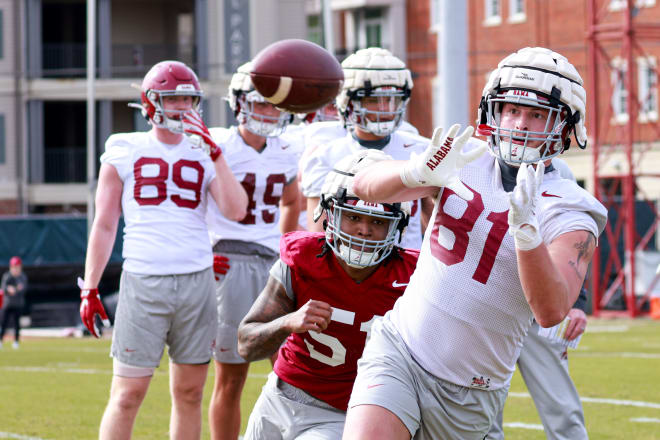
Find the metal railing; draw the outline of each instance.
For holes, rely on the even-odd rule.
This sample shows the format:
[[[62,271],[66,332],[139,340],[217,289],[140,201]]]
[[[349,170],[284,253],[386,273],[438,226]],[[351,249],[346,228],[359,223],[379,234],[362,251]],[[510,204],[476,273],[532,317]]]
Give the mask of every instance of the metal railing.
[[[86,150],[84,146],[79,147],[63,147],[59,148],[47,147],[44,150],[44,183],[79,183],[86,182]]]
[[[195,68],[196,55],[194,46],[184,47],[174,44],[136,44],[113,44],[111,48],[109,67],[103,67],[101,72],[97,68],[97,73],[104,77],[142,77],[150,67],[162,60],[173,59],[181,61]],[[86,73],[86,43],[51,43],[42,45],[42,77],[83,77]],[[97,50],[97,60],[102,58]]]

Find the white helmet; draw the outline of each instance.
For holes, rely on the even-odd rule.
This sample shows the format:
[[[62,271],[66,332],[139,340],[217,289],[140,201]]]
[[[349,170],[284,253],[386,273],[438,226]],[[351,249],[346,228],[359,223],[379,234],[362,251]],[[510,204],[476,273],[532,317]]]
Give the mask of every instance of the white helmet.
[[[337,98],[337,107],[348,123],[358,127],[377,136],[385,137],[394,132],[401,122],[409,99],[413,85],[411,74],[403,62],[386,49],[372,47],[359,50],[345,59],[342,63],[344,74],[344,82],[341,90]],[[390,107],[388,111],[377,111],[367,110],[362,103],[363,97],[372,97],[386,101]]]
[[[411,202],[393,203],[373,203],[360,200],[355,194],[352,189],[353,178],[357,172],[376,162],[384,160],[392,160],[392,157],[378,150],[372,149],[365,149],[357,152],[340,160],[326,178],[322,190],[320,202],[315,212],[315,222],[325,210],[328,221],[324,224],[327,246],[332,249],[336,256],[346,262],[350,267],[361,268],[376,265],[389,256],[395,244],[396,239],[400,240],[408,223],[411,210]],[[370,240],[347,234],[341,230],[341,226],[344,213],[357,213],[379,218],[390,223],[386,237],[381,240]]]
[[[285,131],[286,127],[293,119],[293,114],[281,111],[278,117],[268,116],[255,113],[253,107],[256,102],[263,103],[267,102],[261,94],[255,90],[250,77],[250,73],[252,69],[252,62],[247,62],[239,67],[230,82],[227,100],[238,122],[243,125],[251,132],[259,136],[268,137],[275,137],[280,135]]]
[[[528,47],[519,50],[503,59],[491,74],[482,94],[477,121],[477,133],[488,137],[488,145],[492,154],[510,164],[533,163],[546,160],[558,155],[570,147],[570,134],[572,130],[580,148],[586,148],[587,137],[585,125],[585,114],[586,95],[582,79],[573,65],[563,56],[546,48],[536,47]],[[549,111],[544,131],[530,131],[522,135],[514,130],[500,127],[501,108],[505,102],[545,109]],[[527,147],[529,141],[541,141],[544,143],[537,148]],[[524,144],[513,143],[514,139]]]

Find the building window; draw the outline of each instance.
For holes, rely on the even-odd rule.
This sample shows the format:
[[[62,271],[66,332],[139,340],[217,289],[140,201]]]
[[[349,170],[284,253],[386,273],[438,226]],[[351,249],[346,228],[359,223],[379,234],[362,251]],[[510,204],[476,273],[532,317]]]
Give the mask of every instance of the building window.
[[[627,0],[610,0],[607,8],[611,11],[620,11],[626,8],[627,4]],[[648,7],[652,7],[656,5],[656,0],[636,0],[633,5],[638,8]]]
[[[0,58],[1,60],[4,56],[4,52],[3,48],[4,44],[4,12],[1,8],[0,11]]]
[[[430,21],[431,19],[430,26],[431,30],[436,32],[439,30],[441,23],[440,24],[441,18],[441,11],[440,0],[430,0]]]
[[[364,16],[364,25],[366,40],[366,47],[382,47],[382,31],[384,26],[382,9],[368,8],[370,9],[365,9]]]
[[[501,12],[500,10],[501,4],[500,0],[485,0],[484,7],[485,16],[484,25],[487,26],[492,26],[501,24]]]
[[[508,21],[511,23],[520,23],[526,21],[525,4],[525,0],[509,0],[509,14]]]
[[[613,122],[618,123],[624,123],[628,121],[628,92],[625,87],[625,78],[627,70],[627,66],[625,62],[619,58],[615,58],[612,62],[611,80],[613,88],[612,99]]]
[[[320,15],[307,15],[307,39],[310,41],[322,46],[323,44],[323,39]]]
[[[6,160],[6,145],[5,124],[5,118],[4,114],[0,114],[0,164],[4,164]]]
[[[639,118],[640,122],[654,121],[658,120],[658,99],[657,80],[656,61],[655,57],[643,57],[637,59],[638,75],[638,92],[640,109],[639,110]]]

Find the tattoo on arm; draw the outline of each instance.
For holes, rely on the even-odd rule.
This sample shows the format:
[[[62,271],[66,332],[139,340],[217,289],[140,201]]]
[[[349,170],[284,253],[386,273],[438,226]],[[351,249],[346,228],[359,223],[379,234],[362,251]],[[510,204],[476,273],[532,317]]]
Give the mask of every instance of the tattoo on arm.
[[[274,278],[270,277],[266,286],[248,313],[239,326],[239,353],[248,361],[252,361],[265,358],[276,352],[289,333],[282,328],[283,316],[295,311],[295,302],[287,296],[284,287]]]
[[[595,248],[595,238],[591,233],[587,233],[586,238],[582,241],[574,243],[573,247],[577,250],[577,255],[575,261],[569,259],[569,264],[574,270],[578,278],[583,279],[586,274],[582,274],[579,269],[581,264],[585,262],[588,264],[593,256]]]

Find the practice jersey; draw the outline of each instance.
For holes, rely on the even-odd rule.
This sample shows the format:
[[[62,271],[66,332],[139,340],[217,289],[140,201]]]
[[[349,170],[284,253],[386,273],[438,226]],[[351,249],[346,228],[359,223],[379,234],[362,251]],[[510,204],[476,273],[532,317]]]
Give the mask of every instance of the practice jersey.
[[[401,295],[413,272],[418,258],[418,250],[400,250],[400,257],[392,256],[382,263],[374,273],[361,283],[357,283],[344,271],[331,251],[319,258],[324,241],[324,233],[296,232],[287,233],[282,237],[279,263],[288,266],[292,292],[286,292],[294,298],[296,310],[312,299],[326,302],[333,307],[332,321],[323,332],[292,333],[281,348],[273,371],[284,381],[298,388],[338,409],[346,411],[348,402],[357,372],[357,361],[361,356],[373,322],[387,312]]]
[[[418,265],[404,296],[395,305],[391,317],[412,355],[426,370],[440,378],[462,386],[484,389],[497,389],[508,385],[525,336],[534,316],[526,300],[519,278],[514,240],[508,232],[508,195],[502,187],[499,164],[491,155],[485,154],[461,169],[460,178],[475,196],[470,202],[465,201],[448,188],[443,188],[436,201],[433,215],[425,236]],[[557,171],[545,173],[536,213],[543,240],[547,245],[560,235],[571,231],[586,230],[598,237],[606,224],[607,212],[601,203],[574,182],[561,178]],[[483,141],[471,139],[468,148]]]
[[[247,214],[241,221],[233,221],[223,216],[217,207],[210,204],[207,217],[212,242],[229,239],[257,243],[278,252],[280,235],[279,224],[280,215],[279,204],[285,186],[295,180],[298,170],[297,161],[299,148],[290,141],[285,141],[277,137],[268,137],[264,148],[260,153],[245,143],[239,133],[237,127],[209,129],[214,140],[222,148],[225,159],[234,176],[242,185],[248,196]]]
[[[302,179],[301,184],[301,190],[306,197],[320,197],[323,184],[327,175],[339,160],[365,148],[349,133],[342,137],[320,146],[307,156],[301,164]],[[429,139],[399,130],[392,134],[388,143],[380,150],[398,160],[408,160],[412,153],[420,154],[428,147]],[[420,249],[422,241],[421,218],[421,204],[419,200],[414,200],[412,206],[410,220],[402,240],[398,245],[405,248]]]
[[[184,137],[179,145],[168,145],[158,141],[152,132],[112,134],[105,143],[105,151],[100,162],[114,166],[123,184],[121,204],[125,223],[123,241],[123,268],[132,273],[156,275],[182,274],[200,271],[212,266],[212,254],[205,220],[209,184],[215,177],[215,169],[210,157]],[[211,204],[215,206],[215,201],[211,198]]]

